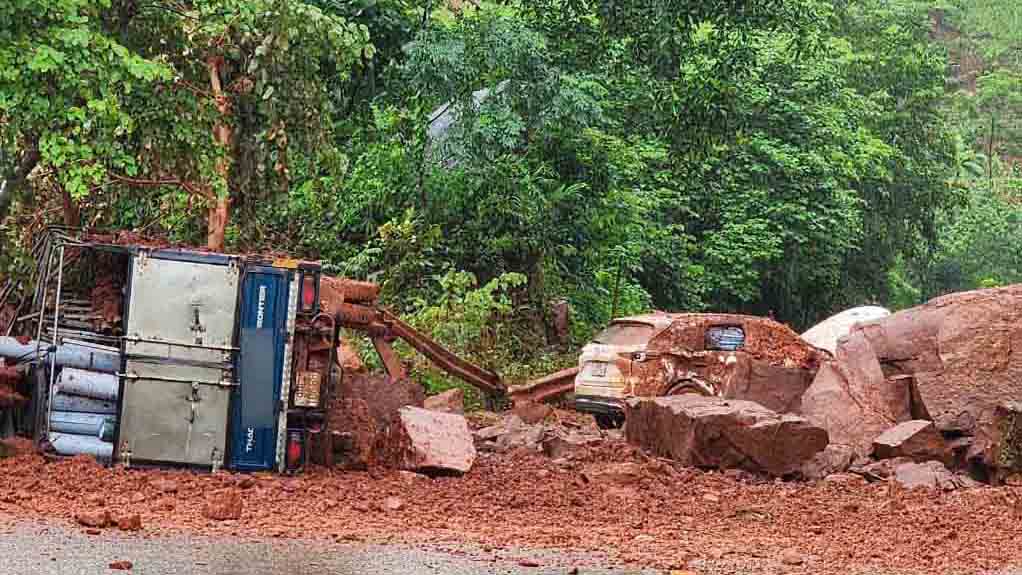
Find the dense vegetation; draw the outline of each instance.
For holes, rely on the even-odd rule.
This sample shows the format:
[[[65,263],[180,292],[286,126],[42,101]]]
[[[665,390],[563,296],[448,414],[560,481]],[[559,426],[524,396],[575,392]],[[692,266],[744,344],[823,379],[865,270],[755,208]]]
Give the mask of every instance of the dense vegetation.
[[[280,250],[325,261],[332,272],[382,281],[388,303],[457,348],[514,375],[550,367],[538,359],[549,346],[551,301],[571,302],[575,339],[583,339],[612,315],[651,309],[767,312],[800,328],[847,306],[870,303],[901,307],[946,291],[1022,280],[1022,8],[1013,0],[535,0],[431,2],[427,0],[11,0],[0,5],[0,211],[5,239],[0,264],[11,275],[23,270],[26,235],[44,222],[135,230],[221,250]]]

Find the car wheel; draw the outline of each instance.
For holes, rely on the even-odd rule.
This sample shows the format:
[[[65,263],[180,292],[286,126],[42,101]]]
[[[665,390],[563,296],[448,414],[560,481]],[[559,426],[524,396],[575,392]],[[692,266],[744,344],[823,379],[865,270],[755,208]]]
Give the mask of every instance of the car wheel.
[[[597,425],[600,429],[615,429],[621,427],[621,420],[618,418],[610,415],[602,414],[595,414],[594,417],[596,421]]]

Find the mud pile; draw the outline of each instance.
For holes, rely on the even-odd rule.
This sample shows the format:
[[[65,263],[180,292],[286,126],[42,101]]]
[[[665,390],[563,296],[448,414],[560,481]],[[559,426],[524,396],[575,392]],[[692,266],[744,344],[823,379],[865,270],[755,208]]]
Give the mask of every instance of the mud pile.
[[[408,380],[396,381],[385,375],[351,372],[345,372],[337,388],[325,406],[327,422],[331,435],[326,445],[312,451],[320,455],[316,462],[336,465],[351,469],[364,469],[384,463],[378,451],[380,440],[399,419],[399,410],[406,406],[423,407],[425,396],[421,386]]]

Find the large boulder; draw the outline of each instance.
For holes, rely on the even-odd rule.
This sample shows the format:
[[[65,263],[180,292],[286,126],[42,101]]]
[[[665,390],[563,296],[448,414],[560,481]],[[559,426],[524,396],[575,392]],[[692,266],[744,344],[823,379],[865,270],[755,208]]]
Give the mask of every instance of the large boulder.
[[[626,402],[626,437],[629,442],[657,455],[671,458],[684,465],[718,468],[737,468],[779,476],[797,473],[803,463],[825,448],[828,442],[826,431],[812,425],[803,418],[789,414],[779,414],[753,402],[695,395],[683,395],[657,398],[633,398]]]
[[[814,370],[795,366],[775,365],[768,361],[743,355],[736,355],[730,377],[723,378],[721,393],[727,399],[738,399],[757,403],[771,410],[782,413],[801,413],[801,398],[814,379]]]
[[[998,406],[1019,399],[1018,382],[1022,380],[1022,284],[999,288],[956,293],[934,299],[921,306],[893,314],[889,317],[860,325],[856,330],[868,340],[888,376],[896,375],[909,376],[912,387],[913,418],[933,420],[940,431],[957,435],[964,434],[975,436],[974,455],[987,465],[998,466],[999,443],[1003,438],[998,429]]]
[[[850,446],[858,455],[865,456],[871,452],[873,439],[892,426],[911,419],[910,398],[910,387],[903,378],[887,378],[871,345],[862,332],[854,332],[838,343],[836,361],[822,364],[812,384],[801,397],[801,413],[811,423],[827,430],[831,443]]]
[[[444,413],[409,406],[400,409],[398,419],[381,435],[377,444],[377,451],[385,462],[398,468],[432,474],[467,473],[471,468],[477,456],[471,433],[464,417],[458,414]]]
[[[951,451],[943,437],[931,421],[921,420],[912,420],[897,425],[887,430],[873,440],[873,455],[878,459],[882,459],[898,457],[907,457],[917,462],[922,462],[934,460],[947,464],[951,462]]]

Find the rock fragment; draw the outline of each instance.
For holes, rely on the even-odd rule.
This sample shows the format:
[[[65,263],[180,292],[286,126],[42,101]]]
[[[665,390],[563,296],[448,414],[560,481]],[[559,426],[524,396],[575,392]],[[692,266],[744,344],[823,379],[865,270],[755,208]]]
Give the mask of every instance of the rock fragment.
[[[156,478],[149,481],[150,486],[151,486],[158,491],[163,493],[172,494],[177,492],[179,488],[178,483],[170,479],[160,478]]]
[[[100,529],[104,528],[111,524],[111,518],[108,511],[80,511],[75,514],[76,522],[83,526]]]
[[[873,442],[873,454],[878,459],[884,459],[896,457],[907,457],[917,462],[923,462],[933,460],[950,463],[951,453],[943,437],[937,430],[932,422],[924,420],[912,420],[897,425],[887,430],[876,438]]]
[[[956,293],[936,298],[921,306],[898,312],[884,319],[862,324],[857,328],[869,341],[886,372],[910,377],[912,388],[912,411],[914,419],[932,419],[939,431],[952,434],[975,436],[970,459],[994,470],[999,467],[997,406],[1018,399],[1018,383],[1022,378],[1022,307],[1022,283],[1010,286]]]
[[[568,457],[576,453],[584,451],[587,447],[598,444],[602,441],[600,437],[595,435],[585,434],[575,431],[564,433],[559,431],[555,431],[546,434],[541,443],[541,448],[544,454],[554,459]]]
[[[123,531],[138,531],[142,529],[142,524],[140,515],[136,513],[132,514],[123,515],[117,519],[116,523],[118,528]]]
[[[631,487],[640,482],[643,474],[642,468],[639,464],[631,462],[623,462],[598,465],[587,468],[583,474],[584,478],[591,483],[615,485],[621,487]]]
[[[793,549],[787,549],[780,554],[780,561],[784,564],[793,566],[802,565],[805,561],[802,555]]]
[[[460,414],[464,413],[464,391],[460,388],[453,388],[432,396],[425,397],[423,408],[428,410]]]
[[[522,402],[514,407],[513,412],[516,415],[526,424],[537,424],[543,421],[553,413],[553,408],[549,405],[543,403],[529,402]]]
[[[943,464],[937,461],[930,461],[922,463],[909,462],[901,464],[894,468],[893,479],[907,489],[920,487],[931,488],[949,491],[959,486],[954,474],[947,469]]]
[[[841,474],[850,468],[856,456],[855,452],[850,446],[834,444],[830,444],[802,465],[801,474],[804,479],[811,480],[819,480],[835,474]]]
[[[390,512],[398,511],[404,508],[405,505],[404,500],[399,497],[393,496],[389,496],[384,499],[380,506],[383,511]]]
[[[626,402],[626,438],[630,443],[656,455],[670,458],[686,466],[721,468],[736,468],[782,476],[798,472],[803,463],[825,448],[828,442],[826,431],[797,416],[786,414],[778,414],[752,402],[693,395],[633,399]]]
[[[109,563],[108,567],[112,570],[133,570],[133,562],[126,560],[120,560]]]
[[[435,412],[421,408],[408,406],[400,409],[398,420],[383,434],[376,450],[383,455],[383,460],[401,469],[432,473],[466,473],[471,469],[476,457],[476,450],[465,418],[457,414]]]
[[[849,472],[859,475],[871,481],[880,481],[885,480],[894,475],[895,469],[898,466],[907,463],[912,463],[911,459],[903,457],[894,458],[877,461],[866,459],[858,460],[849,468]]]
[[[214,493],[204,506],[202,512],[204,517],[216,521],[237,520],[242,517],[244,503],[240,492],[230,489]]]

